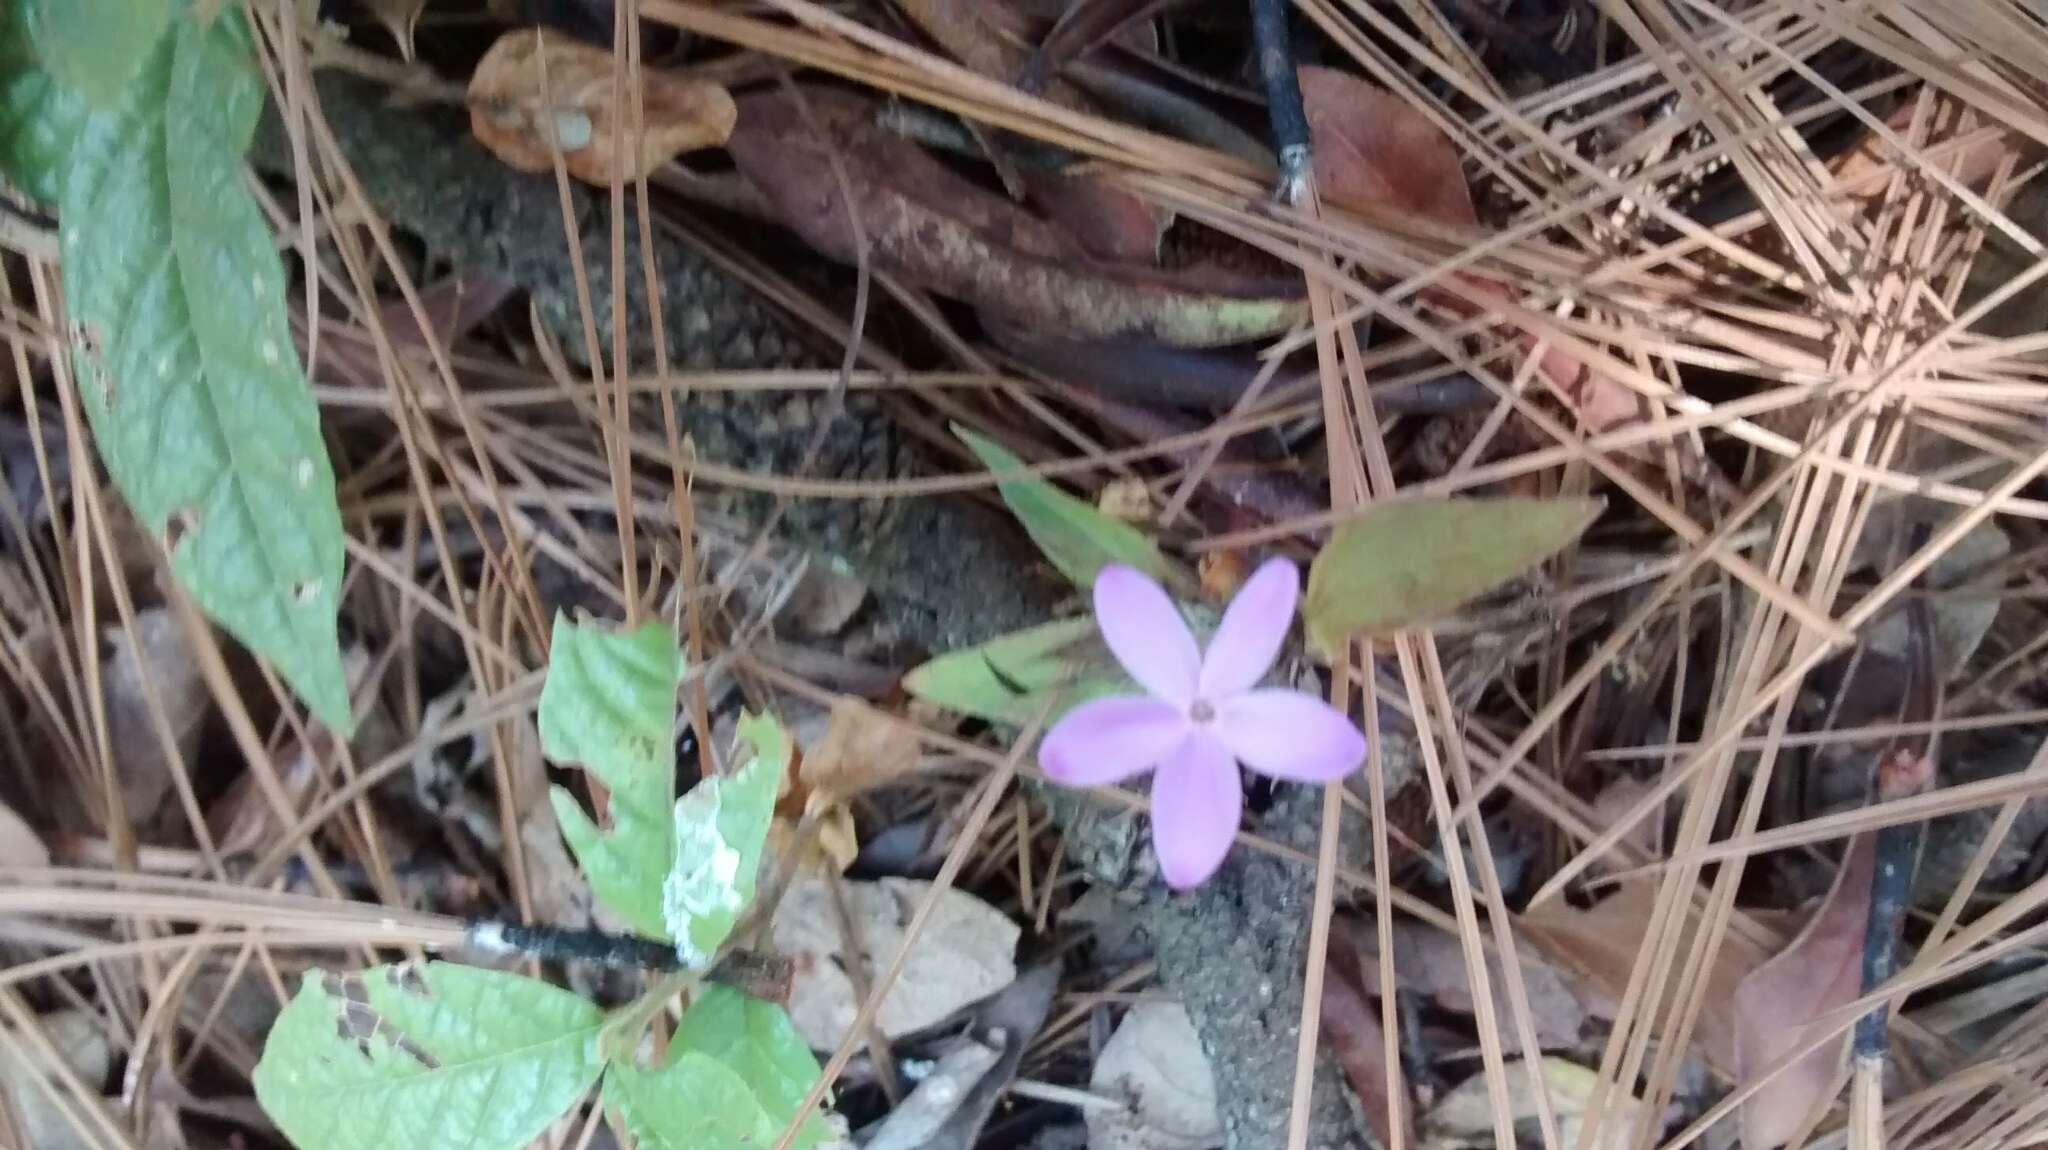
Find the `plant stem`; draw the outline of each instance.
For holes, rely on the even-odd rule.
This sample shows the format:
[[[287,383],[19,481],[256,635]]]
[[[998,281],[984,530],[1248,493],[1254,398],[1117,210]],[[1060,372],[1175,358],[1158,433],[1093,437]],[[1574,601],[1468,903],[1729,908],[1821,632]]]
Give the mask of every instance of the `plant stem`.
[[[685,970],[672,944],[642,936],[591,929],[572,929],[482,920],[469,925],[466,942],[477,949],[496,954],[516,954],[540,959],[588,962],[607,967],[669,972]],[[793,971],[791,962],[783,956],[756,951],[730,950],[701,975],[706,982],[731,986],[757,998],[778,1002],[787,1000]]]

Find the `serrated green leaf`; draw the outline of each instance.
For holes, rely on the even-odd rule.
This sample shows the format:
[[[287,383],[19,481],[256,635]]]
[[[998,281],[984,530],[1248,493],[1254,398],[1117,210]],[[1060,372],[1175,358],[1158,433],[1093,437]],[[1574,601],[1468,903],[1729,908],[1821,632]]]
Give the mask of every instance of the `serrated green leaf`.
[[[674,853],[670,870],[662,886],[662,910],[669,937],[673,937],[685,966],[698,969],[709,963],[736,923],[740,912],[755,893],[760,862],[779,789],[791,756],[787,735],[771,716],[744,714],[739,724],[739,736],[754,748],[749,760],[728,776],[705,778],[674,804]]]
[[[904,679],[904,687],[914,696],[964,714],[999,722],[1022,724],[1037,718],[1050,702],[1056,709],[1047,715],[1048,724],[1069,708],[1095,698],[1137,691],[1132,683],[1115,665],[1101,645],[1092,618],[1070,618],[1018,631],[970,648],[948,653],[919,666]]]
[[[736,1072],[703,1053],[682,1052],[660,1069],[651,1071],[614,1063],[606,1076],[603,1094],[607,1104],[617,1108],[627,1131],[642,1150],[768,1150],[782,1132]]]
[[[538,725],[545,755],[558,761],[576,764],[593,773],[609,789],[610,830],[600,832],[574,799],[559,787],[550,795],[564,834],[599,899],[639,931],[654,937],[669,938],[662,914],[662,886],[673,862],[674,727],[684,660],[672,629],[656,621],[625,632],[578,626],[558,614],[552,632],[550,661],[539,707]]]
[[[60,85],[37,58],[28,36],[25,10],[15,4],[0,0],[0,177],[38,202],[55,205],[61,196],[62,178],[73,141],[90,109],[82,98]]]
[[[743,1080],[778,1130],[787,1124],[820,1075],[822,1069],[785,1010],[777,1004],[756,999],[728,986],[708,985],[681,1018],[670,1049],[705,1054],[734,1072]],[[806,1150],[831,1138],[830,1126],[818,1116],[810,1118],[794,1143],[795,1150]]]
[[[1149,537],[1130,524],[1109,517],[1090,504],[1064,492],[1042,478],[1023,473],[1027,464],[996,442],[957,425],[953,429],[994,474],[1015,476],[997,482],[1001,497],[1048,560],[1075,585],[1087,590],[1103,566],[1114,563],[1129,565],[1163,580],[1179,574]]]
[[[253,1077],[257,1097],[267,1114],[300,1150],[515,1150],[528,1144],[590,1088],[603,1067],[597,1041],[604,1017],[594,1005],[565,990],[514,974],[437,962],[380,966],[349,977],[314,969],[274,1024]]]
[[[75,139],[61,197],[61,241],[76,383],[109,473],[150,534],[170,533],[171,568],[202,609],[246,646],[269,661],[326,725],[345,732],[353,728],[336,625],[344,547],[333,478],[316,409],[298,363],[287,313],[283,271],[267,225],[246,185],[242,157],[262,108],[265,88],[255,73],[241,13],[231,8],[206,27],[180,19],[143,64],[115,112],[90,113]]]
[[[1310,642],[1327,657],[1354,634],[1392,631],[1440,617],[1527,570],[1565,547],[1589,527],[1604,506],[1598,499],[1499,499],[1406,500],[1379,506],[1342,525],[1312,564],[1302,610]]]
[[[129,84],[163,36],[175,8],[181,12],[186,5],[168,0],[15,0],[27,7],[30,35],[38,53],[51,75],[102,112],[119,109]]]

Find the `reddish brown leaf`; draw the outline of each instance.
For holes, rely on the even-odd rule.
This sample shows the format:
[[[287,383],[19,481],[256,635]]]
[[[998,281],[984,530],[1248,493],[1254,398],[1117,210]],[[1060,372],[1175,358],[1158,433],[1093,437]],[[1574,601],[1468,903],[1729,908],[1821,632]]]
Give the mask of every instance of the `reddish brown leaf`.
[[[1211,268],[1164,271],[1098,262],[1062,232],[945,167],[914,145],[875,126],[868,104],[846,93],[814,88],[807,93],[808,117],[781,91],[741,100],[739,124],[728,146],[737,165],[763,192],[785,223],[823,253],[850,263],[858,259],[858,245],[831,156],[836,150],[875,266],[992,313],[1002,320],[1049,334],[1088,339],[1143,336],[1179,346],[1219,346],[1276,334],[1303,315],[1299,279],[1233,275]]]
[[[535,28],[505,33],[478,64],[468,90],[473,135],[507,164],[525,171],[552,171],[551,135],[569,173],[584,182],[608,186],[614,179],[631,180],[650,173],[684,151],[722,145],[732,131],[736,111],[731,97],[721,85],[678,77],[654,68],[642,67],[644,127],[636,154],[627,163],[612,155],[614,130],[623,120],[628,149],[632,148],[632,108],[612,106],[614,62],[609,52]]]
[[[1380,1145],[1393,1145],[1393,1125],[1397,1117],[1406,1133],[1410,1107],[1403,1099],[1397,1110],[1389,1105],[1389,1084],[1385,1032],[1379,1021],[1378,1012],[1366,999],[1361,958],[1344,931],[1331,932],[1320,1013],[1323,1040],[1340,1065]],[[1412,1133],[1403,1138],[1404,1144],[1413,1144]]]
[[[418,293],[424,313],[436,339],[449,348],[497,310],[517,289],[514,284],[485,275],[453,275],[424,287]],[[367,387],[382,386],[382,372],[376,347],[367,338],[323,341],[317,367],[323,380]],[[429,341],[404,298],[382,300],[377,311],[386,336],[399,354],[428,349]]]
[[[1314,166],[1319,196],[1338,205],[1367,210],[1390,208],[1463,227],[1476,227],[1477,219],[1458,153],[1447,136],[1407,100],[1351,74],[1323,67],[1303,66],[1298,71],[1314,152]]]
[[[1312,66],[1298,70],[1312,136],[1318,192],[1326,201],[1359,210],[1396,210],[1464,228],[1476,228],[1476,214],[1457,150],[1448,137],[1407,100],[1348,73]],[[1586,430],[1597,434],[1633,422],[1643,414],[1637,393],[1592,371],[1582,360],[1561,349],[1549,346],[1538,363],[1538,377],[1575,413]],[[1482,309],[1458,292],[1442,289],[1424,293],[1433,301],[1466,315]],[[1482,295],[1507,298],[1508,287],[1474,274],[1459,274],[1459,281]],[[1533,352],[1537,341],[1532,333],[1520,332],[1513,337],[1525,352]]]
[[[1875,836],[1866,834],[1852,839],[1832,888],[1803,931],[1782,951],[1742,980],[1734,995],[1737,1082],[1745,1086],[1764,1076],[1772,1063],[1806,1041],[1809,1022],[1858,998],[1861,984],[1861,961],[1869,909]],[[1847,1037],[1845,1033],[1772,1076],[1741,1108],[1742,1143],[1746,1150],[1765,1150],[1788,1141],[1832,1088]]]
[[[1085,175],[1071,176],[1059,172],[1027,171],[1022,175],[1030,198],[1043,215],[1077,240],[1083,249],[1102,260],[1149,265],[1157,264],[1162,236],[1173,221],[1173,212]]]

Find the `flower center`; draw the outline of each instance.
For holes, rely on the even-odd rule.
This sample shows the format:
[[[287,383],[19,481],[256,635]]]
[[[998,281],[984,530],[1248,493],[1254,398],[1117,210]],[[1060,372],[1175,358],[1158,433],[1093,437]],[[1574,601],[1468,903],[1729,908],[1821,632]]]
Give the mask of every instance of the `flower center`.
[[[1216,716],[1215,707],[1208,700],[1196,699],[1191,704],[1189,710],[1189,716],[1192,721],[1199,723],[1206,723],[1212,721]]]

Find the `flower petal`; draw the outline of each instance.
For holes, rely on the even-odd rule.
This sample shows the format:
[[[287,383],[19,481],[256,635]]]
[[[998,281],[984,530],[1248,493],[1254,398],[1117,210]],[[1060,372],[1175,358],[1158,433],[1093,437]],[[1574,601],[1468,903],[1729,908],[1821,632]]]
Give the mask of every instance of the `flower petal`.
[[[1212,730],[1244,764],[1263,775],[1300,782],[1327,782],[1345,776],[1361,764],[1366,754],[1366,737],[1349,718],[1318,697],[1282,688],[1246,692],[1220,701]]]
[[[1129,566],[1112,565],[1102,568],[1094,583],[1094,603],[1098,625],[1110,650],[1128,673],[1152,695],[1184,708],[1192,699],[1202,660],[1195,639],[1166,592],[1149,577]]]
[[[1038,754],[1040,767],[1053,781],[1072,786],[1109,785],[1157,765],[1186,740],[1191,724],[1177,706],[1144,696],[1097,699],[1074,708],[1056,723],[1043,739]]]
[[[1163,763],[1155,776],[1151,794],[1154,846],[1163,876],[1172,889],[1185,891],[1201,884],[1217,870],[1231,846],[1242,814],[1243,794],[1237,765],[1228,748],[1211,733],[1197,730]]]
[[[1248,690],[1257,684],[1272,666],[1290,629],[1300,594],[1300,575],[1293,561],[1278,557],[1266,561],[1253,573],[1227,607],[1219,627],[1205,651],[1198,686],[1198,697],[1213,700]]]

